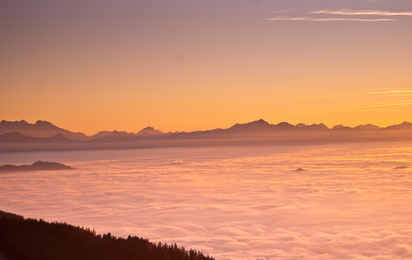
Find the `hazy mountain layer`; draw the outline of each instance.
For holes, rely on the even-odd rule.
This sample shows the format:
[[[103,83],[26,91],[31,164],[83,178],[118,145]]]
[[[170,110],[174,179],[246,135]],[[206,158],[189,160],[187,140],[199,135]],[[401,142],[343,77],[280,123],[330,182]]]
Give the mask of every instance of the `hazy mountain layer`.
[[[151,127],[147,127],[136,133],[130,133],[123,131],[103,131],[89,137],[81,133],[73,133],[67,130],[59,128],[48,122],[38,121],[34,124],[29,124],[25,121],[13,122],[1,121],[0,126],[0,141],[0,152],[20,151],[59,150],[133,149],[140,148],[173,147],[234,146],[315,144],[332,143],[359,142],[406,141],[412,141],[412,124],[408,122],[383,128],[370,124],[357,126],[352,128],[347,126],[339,125],[329,128],[323,124],[314,124],[310,125],[300,124],[294,125],[284,122],[277,124],[271,124],[261,119],[253,122],[242,124],[236,124],[229,128],[189,132],[164,133]],[[52,132],[57,134],[50,136]],[[14,130],[6,133],[4,132]]]
[[[35,124],[30,124],[23,120],[19,121],[15,121],[13,122],[4,120],[0,122],[0,135],[7,133],[14,132],[18,132],[27,136],[42,138],[45,138],[53,136],[57,134],[61,134],[65,137],[74,140],[85,140],[88,138],[85,134],[77,132],[75,133],[58,127],[50,123],[50,122],[38,120]]]

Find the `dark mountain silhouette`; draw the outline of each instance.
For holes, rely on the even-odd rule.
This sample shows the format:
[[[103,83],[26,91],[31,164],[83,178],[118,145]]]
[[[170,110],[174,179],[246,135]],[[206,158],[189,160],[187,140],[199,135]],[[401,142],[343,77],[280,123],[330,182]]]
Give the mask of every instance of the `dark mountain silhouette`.
[[[229,128],[228,130],[232,132],[250,132],[252,131],[257,132],[261,132],[270,131],[273,129],[273,125],[270,124],[262,119],[248,123],[242,124],[236,124]]]
[[[0,217],[1,219],[4,215],[6,218],[13,219],[18,219],[23,220],[24,218],[24,217],[13,213],[2,211],[0,209]]]
[[[378,126],[370,124],[365,124],[367,125],[360,125],[354,128],[359,128],[366,131],[373,131],[382,129]]]
[[[347,126],[340,125],[337,125],[333,126],[332,130],[336,130],[341,128],[345,128]]]
[[[62,133],[59,133],[55,135],[47,138],[43,138],[44,141],[49,142],[73,142],[74,140],[69,139],[65,137]]]
[[[128,138],[133,137],[140,136],[144,137],[145,136],[157,136],[164,135],[164,133],[149,126],[136,133],[137,134],[133,133],[132,132],[128,133],[125,131],[115,131],[117,130],[111,131],[103,131],[96,133],[98,134],[93,135],[88,138],[90,140],[100,140],[98,139],[107,140],[112,140]]]
[[[66,170],[75,169],[66,165],[54,162],[46,162],[38,161],[30,165],[23,165],[19,166],[11,165],[4,165],[0,166],[0,172],[9,172],[28,171],[49,171],[62,170]]]
[[[139,131],[136,135],[137,136],[149,136],[157,135],[161,135],[165,134],[161,131],[157,130],[152,127],[149,126]]]
[[[320,130],[329,130],[321,125],[315,125],[307,126],[302,124],[298,126],[295,126],[286,122],[282,122],[276,125],[268,123],[262,119],[248,123],[242,124],[236,124],[231,127],[227,129],[217,129],[205,131],[201,131],[186,133],[179,133],[171,134],[169,138],[229,138],[250,137],[254,138],[276,135],[283,135],[290,134],[294,135],[298,133],[309,132],[317,132]]]
[[[267,142],[260,141],[255,143],[260,145],[279,144],[325,143],[326,142],[342,142],[387,141],[395,141],[408,140],[412,139],[412,124],[407,122],[398,125],[382,128],[371,124],[363,125],[356,127],[349,127],[341,125],[337,125],[330,129],[325,124],[316,124],[308,125],[301,123],[295,126],[286,122],[282,122],[276,125],[271,124],[262,119],[244,124],[236,124],[227,129],[217,129],[205,131],[199,131],[187,133],[177,133],[169,135],[169,139],[179,140],[188,139],[236,139],[243,138],[259,140],[267,139]],[[245,143],[243,140],[238,143],[248,144],[254,142],[250,141]],[[393,135],[395,132],[400,134]]]
[[[63,134],[59,133],[50,137],[44,138],[33,137],[24,135],[18,132],[10,132],[12,133],[8,133],[1,135],[0,136],[0,143],[69,143],[78,142],[80,141],[73,140],[66,138]]]
[[[26,136],[18,132],[9,132],[11,133],[7,133],[0,135],[0,143],[25,143],[38,142],[42,139],[41,138],[33,137]]]
[[[233,138],[245,136],[267,134],[265,135],[272,133],[275,129],[282,130],[286,130],[286,128],[292,129],[297,128],[287,123],[282,123],[275,125],[270,124],[262,119],[248,123],[242,124],[238,124],[238,123],[227,129],[218,129],[202,131],[198,131],[186,133],[187,132],[178,133],[174,133],[169,136],[170,139],[188,138]]]
[[[132,133],[128,133],[125,131],[117,131],[115,130],[106,135],[101,138],[108,139],[112,139],[110,140],[116,139],[128,137],[132,137],[135,135]]]
[[[294,132],[298,131],[299,128],[295,126],[293,126],[293,125],[286,122],[282,122],[274,126],[274,130],[275,129],[280,132]]]
[[[262,133],[263,132],[271,132],[278,131],[276,132],[292,131],[296,131],[299,127],[294,126],[286,122],[282,122],[276,125],[270,124],[262,119],[259,120],[244,124],[236,124],[228,129],[226,129],[232,132],[241,132],[245,133],[258,132]]]
[[[330,129],[327,126],[322,123],[318,124],[307,125],[302,123],[298,124],[295,126],[302,129],[305,129],[307,131],[327,131]]]
[[[412,131],[412,123],[408,122],[404,121],[406,122],[400,123],[402,124],[389,126],[388,127],[384,128],[384,130],[389,131]]]
[[[103,138],[113,132],[111,131],[102,131],[98,132],[98,133],[91,136],[90,135],[88,139],[90,140]]]
[[[217,128],[212,130],[187,132],[164,133],[149,126],[136,133],[121,131],[104,131],[88,137],[86,141],[72,140],[63,133],[58,133],[44,138],[29,136],[15,131],[0,135],[0,152],[22,151],[79,150],[122,149],[153,148],[162,147],[191,147],[214,146],[241,146],[282,145],[321,144],[328,143],[402,141],[412,141],[412,124],[407,122],[383,128],[370,124],[351,127],[337,125],[330,129],[323,123],[308,125],[302,123],[295,125],[284,122],[277,124],[271,124],[261,119],[253,122],[241,124],[236,124],[226,129]],[[9,125],[29,125],[25,121],[15,122],[9,122],[2,120],[3,129],[15,129]],[[47,122],[39,121],[37,130],[54,128],[61,129]]]
[[[82,133],[75,133],[58,127],[50,123],[50,122],[38,120],[35,124],[30,124],[23,120],[19,121],[8,121],[2,120],[0,123],[0,135],[7,133],[14,132],[18,132],[27,136],[33,137],[44,138],[50,137],[60,133],[65,137],[69,139],[76,140],[87,140],[87,136]]]

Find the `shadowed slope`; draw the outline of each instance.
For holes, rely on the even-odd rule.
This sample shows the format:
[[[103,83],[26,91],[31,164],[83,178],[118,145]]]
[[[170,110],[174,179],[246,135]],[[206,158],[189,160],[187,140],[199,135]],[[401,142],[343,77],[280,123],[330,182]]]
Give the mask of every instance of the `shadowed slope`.
[[[69,259],[83,260],[81,259],[90,260],[96,259],[103,260],[110,260],[114,259],[123,260],[141,259],[148,260],[213,260],[213,258],[191,249],[187,250],[174,244],[170,245],[160,243],[156,244],[150,242],[146,239],[130,236],[126,239],[122,238],[117,238],[109,233],[97,236],[94,230],[77,227],[64,223],[49,223],[42,220],[28,219],[13,214],[0,211],[0,251],[7,255],[10,259],[19,260],[53,260],[57,259],[62,260]]]

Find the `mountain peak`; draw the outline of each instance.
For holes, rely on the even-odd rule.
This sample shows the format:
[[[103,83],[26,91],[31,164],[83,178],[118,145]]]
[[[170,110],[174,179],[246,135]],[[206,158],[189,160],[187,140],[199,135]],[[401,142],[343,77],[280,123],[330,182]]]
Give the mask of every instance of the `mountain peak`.
[[[390,130],[401,131],[410,130],[412,127],[412,123],[405,121],[403,123],[396,125],[389,126],[384,129]]]
[[[16,121],[10,121],[2,120],[0,123],[0,125],[17,125],[15,124],[21,125],[25,125],[29,124],[24,120]]]
[[[153,127],[149,126],[147,126],[147,127],[139,131],[136,135],[139,136],[144,136],[159,135],[163,135],[164,133],[162,131],[154,129]]]
[[[258,119],[260,120],[253,121],[248,123],[242,124],[237,123],[231,127],[232,129],[236,128],[245,127],[255,127],[270,126],[270,124],[264,120],[262,119]]]
[[[294,126],[286,122],[279,122],[281,123],[277,124],[277,126],[287,127]]]
[[[47,121],[37,120],[35,124],[35,125],[50,126],[55,126],[53,124]]]
[[[333,126],[332,130],[341,129],[341,128],[345,128],[345,126],[341,124],[339,125],[337,125]]]
[[[317,124],[307,125],[303,123],[299,123],[299,124],[294,125],[299,128],[310,127],[319,127],[329,129],[325,124],[321,123]]]
[[[325,124],[321,123],[319,124],[318,125],[318,126],[328,129],[329,129]]]
[[[152,131],[156,130],[152,127],[150,126],[147,126],[147,127],[141,130],[142,131],[147,130]]]
[[[377,130],[381,129],[380,127],[372,124],[367,124],[363,125],[359,125],[356,127],[354,128],[359,128],[363,130],[374,131],[372,130]]]
[[[259,119],[259,120],[251,122],[250,124],[255,124],[266,125],[270,125],[268,122],[262,119]]]

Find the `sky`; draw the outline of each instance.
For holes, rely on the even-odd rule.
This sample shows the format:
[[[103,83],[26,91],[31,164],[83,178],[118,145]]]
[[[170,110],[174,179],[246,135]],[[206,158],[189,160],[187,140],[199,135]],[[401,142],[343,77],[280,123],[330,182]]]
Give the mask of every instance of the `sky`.
[[[369,123],[386,126],[412,120],[412,0],[165,0],[107,1],[84,0],[56,1],[0,0],[0,119],[14,121],[23,119],[31,123],[41,119],[72,131],[80,131],[90,135],[102,130],[121,130],[136,132],[149,125],[163,131],[190,131],[229,127],[236,123],[244,123],[260,119],[276,124],[281,122],[314,124],[323,123],[330,127],[337,124],[352,126]]]

